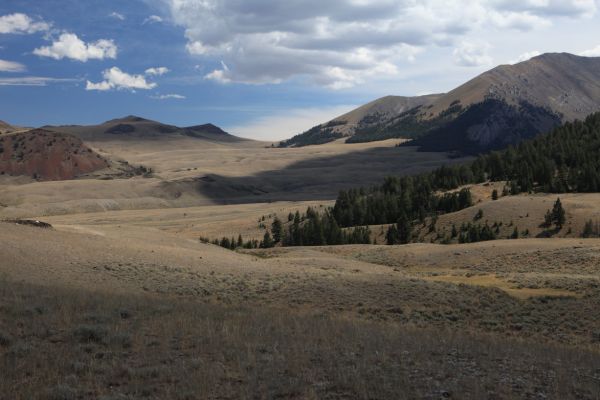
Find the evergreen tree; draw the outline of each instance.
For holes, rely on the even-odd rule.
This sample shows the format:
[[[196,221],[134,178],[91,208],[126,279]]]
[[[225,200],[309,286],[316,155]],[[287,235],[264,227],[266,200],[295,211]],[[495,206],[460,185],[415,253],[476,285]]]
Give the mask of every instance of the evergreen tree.
[[[511,239],[518,239],[519,237],[519,232],[517,227],[515,227],[513,232],[511,236]]]
[[[592,220],[591,219],[587,221],[586,221],[582,235],[585,238],[598,237],[600,230],[598,224],[594,224]]]
[[[230,249],[231,247],[231,242],[229,238],[225,237],[223,237],[220,242],[219,245],[224,248]]]
[[[566,221],[566,213],[559,198],[557,198],[552,211],[552,220],[558,230],[562,229],[562,228]]]
[[[546,214],[545,212],[543,227],[548,228],[552,225],[553,221],[553,215],[550,210],[547,210]]]
[[[452,227],[451,234],[451,238],[456,238],[458,236],[458,232],[455,224],[453,224]]]
[[[270,233],[269,231],[266,231],[264,235],[263,239],[260,244],[260,248],[265,248],[263,249],[275,247],[274,246],[274,243]]]
[[[277,243],[281,242],[283,233],[283,225],[280,219],[276,216],[275,216],[274,220],[271,226],[271,229],[273,237],[274,242]]]
[[[484,214],[483,215],[483,210],[481,209],[480,208],[474,217],[475,222],[476,221],[482,219]]]

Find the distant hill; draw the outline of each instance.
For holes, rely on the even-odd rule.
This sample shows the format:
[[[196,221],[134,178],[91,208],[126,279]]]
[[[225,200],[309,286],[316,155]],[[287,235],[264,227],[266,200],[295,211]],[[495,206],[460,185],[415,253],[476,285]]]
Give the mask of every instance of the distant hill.
[[[25,128],[8,124],[7,122],[0,120],[0,135],[29,129],[30,128]]]
[[[408,98],[385,97],[282,143],[282,146],[298,146],[328,142],[345,136],[347,142],[365,142],[399,137],[417,139],[406,145],[417,145],[426,151],[456,151],[464,153],[477,153],[506,146],[548,131],[564,122],[583,118],[600,109],[600,58],[581,57],[565,53],[553,53],[542,55],[514,65],[502,65],[484,73],[446,94]],[[385,113],[373,106],[390,104],[395,101],[407,107],[384,107]],[[360,116],[359,122],[350,122],[348,115]]]
[[[13,131],[14,129],[12,126],[5,122],[0,120],[0,134],[7,133]]]
[[[98,125],[83,126],[77,125],[49,126],[44,126],[43,129],[72,134],[84,140],[102,140],[120,138],[156,138],[185,136],[210,140],[213,141],[232,142],[246,140],[232,135],[224,131],[215,125],[209,124],[186,127],[181,127],[165,124],[155,121],[135,116],[126,116],[128,117],[110,120]]]
[[[109,167],[110,162],[83,144],[82,140],[74,136],[62,133],[53,132],[41,129],[12,134],[7,134],[0,136],[0,175],[24,175],[40,180],[61,180],[72,179],[79,176],[101,170]]]

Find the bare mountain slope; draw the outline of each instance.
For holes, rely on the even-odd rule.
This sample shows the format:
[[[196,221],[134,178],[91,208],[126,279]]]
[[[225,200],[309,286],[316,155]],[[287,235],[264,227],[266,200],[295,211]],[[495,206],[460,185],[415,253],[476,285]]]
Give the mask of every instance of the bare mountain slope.
[[[480,75],[446,94],[412,98],[421,100],[412,107],[386,113],[371,112],[368,104],[350,113],[360,114],[362,118],[356,125],[350,127],[341,135],[335,135],[335,128],[344,118],[338,118],[284,142],[283,146],[312,144],[329,141],[346,135],[348,142],[363,142],[400,137],[418,139],[411,145],[418,145],[429,151],[457,151],[465,153],[474,153],[504,147],[549,130],[563,122],[583,118],[600,109],[600,58],[581,57],[565,53],[553,53],[539,56],[515,65],[502,65]],[[361,114],[359,110],[367,111]]]
[[[320,144],[344,137],[351,137],[358,132],[373,129],[383,122],[391,120],[397,116],[438,99],[441,95],[431,95],[414,97],[392,96],[387,96],[373,101],[356,109],[334,119],[324,124],[319,125],[307,131],[281,143],[281,147],[292,147],[313,144]]]
[[[156,138],[184,136],[224,142],[233,142],[245,140],[229,134],[216,126],[211,124],[199,125],[188,127],[181,127],[165,124],[155,121],[135,116],[128,116],[123,118],[110,120],[98,125],[84,126],[75,125],[57,126],[47,126],[43,129],[59,132],[65,132],[79,137],[84,140],[108,140],[132,138]]]

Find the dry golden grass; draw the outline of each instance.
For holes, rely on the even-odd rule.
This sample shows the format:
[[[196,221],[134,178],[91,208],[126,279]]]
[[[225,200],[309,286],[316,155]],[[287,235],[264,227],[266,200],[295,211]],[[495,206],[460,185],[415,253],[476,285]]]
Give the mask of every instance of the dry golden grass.
[[[568,399],[596,399],[600,394],[600,358],[596,351],[521,341],[486,335],[466,335],[446,330],[426,330],[388,324],[338,318],[311,313],[291,313],[286,309],[234,307],[200,304],[191,300],[113,294],[26,285],[0,280],[0,399],[165,399],[412,399],[416,398],[503,399],[541,398]]]
[[[554,194],[526,194],[501,197],[495,201],[491,200],[491,193],[494,188],[502,192],[503,183],[495,183],[470,186],[475,202],[474,206],[455,213],[441,215],[437,220],[435,232],[429,232],[430,218],[418,230],[420,240],[427,242],[433,240],[438,242],[450,238],[453,224],[459,229],[462,224],[487,224],[491,226],[495,223],[501,224],[498,234],[499,238],[507,238],[514,233],[514,228],[518,229],[520,237],[532,238],[550,235],[554,237],[569,238],[581,237],[585,223],[589,220],[600,221],[600,193]],[[566,213],[567,222],[559,232],[541,226],[544,221],[544,216],[547,210],[551,210],[557,198],[560,198]],[[475,216],[479,210],[483,210],[483,218],[475,221]]]
[[[511,283],[499,278],[495,275],[474,275],[469,274],[465,275],[435,275],[426,277],[423,279],[438,282],[445,282],[459,285],[461,284],[484,287],[491,287],[501,289],[513,297],[524,300],[534,297],[576,297],[577,293],[566,290],[555,289],[546,287],[540,288],[517,287],[515,283]]]
[[[154,176],[108,180],[92,179],[39,183],[0,176],[0,217],[28,217],[122,210],[174,208],[222,204],[309,200],[332,200],[339,190],[380,181],[392,171],[396,173],[413,173],[434,168],[444,163],[454,162],[441,153],[419,153],[413,148],[396,148],[398,140],[348,145],[340,143],[286,149],[270,148],[266,143],[248,141],[232,143],[222,143],[186,138],[165,140],[120,140],[85,143],[105,157],[115,160],[126,160],[130,163],[153,168]]]
[[[152,228],[142,227],[98,227],[98,232],[82,231],[44,230],[10,224],[0,224],[0,245],[4,256],[0,261],[0,269],[12,280],[46,285],[105,290],[114,293],[146,293],[181,296],[201,302],[259,307],[274,306],[295,311],[309,311],[365,320],[386,321],[417,326],[490,333],[585,346],[598,346],[600,342],[600,319],[594,310],[600,307],[600,281],[597,268],[600,244],[599,240],[539,239],[495,242],[448,246],[426,244],[403,246],[351,246],[312,248],[282,248],[236,253]],[[502,281],[502,285],[483,286],[458,282],[434,282],[436,276],[492,275]],[[524,298],[514,295],[528,293]]]

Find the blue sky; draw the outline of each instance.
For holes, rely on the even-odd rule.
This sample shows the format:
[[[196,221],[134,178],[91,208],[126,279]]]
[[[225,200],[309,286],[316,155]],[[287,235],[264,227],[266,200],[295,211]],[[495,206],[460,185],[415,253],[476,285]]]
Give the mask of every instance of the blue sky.
[[[590,56],[600,56],[600,22],[597,0],[525,0],[517,2],[505,0],[330,0],[142,0],[3,0],[0,4],[0,118],[14,124],[37,126],[45,124],[90,124],[132,114],[182,126],[211,122],[244,136],[262,139],[283,139],[376,98],[389,94],[414,95],[446,91],[498,64],[516,62],[542,52],[563,51]]]

